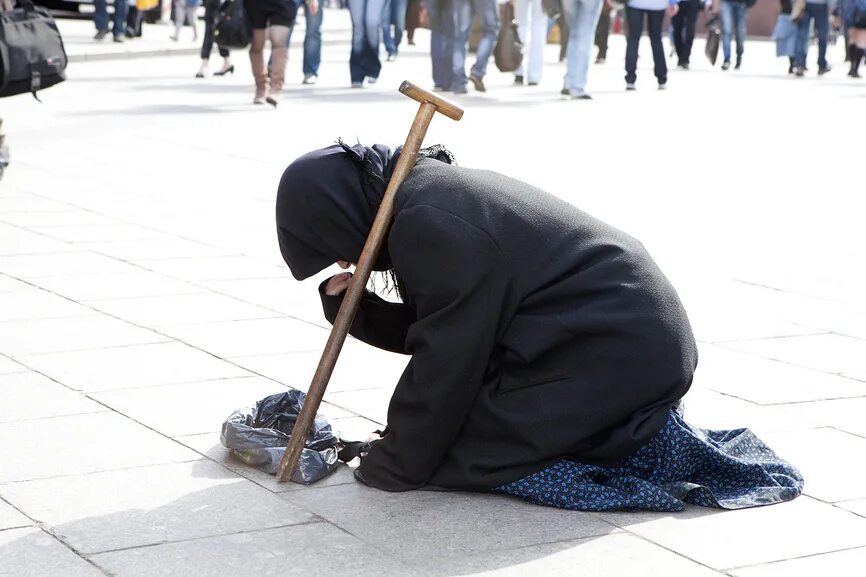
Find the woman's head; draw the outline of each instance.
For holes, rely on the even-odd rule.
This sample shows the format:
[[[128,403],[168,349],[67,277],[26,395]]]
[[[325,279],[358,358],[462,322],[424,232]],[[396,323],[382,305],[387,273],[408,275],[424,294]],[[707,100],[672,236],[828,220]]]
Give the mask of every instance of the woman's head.
[[[369,148],[361,146],[349,147],[343,144],[338,144],[303,155],[287,167],[279,185],[276,209],[277,228],[280,251],[295,278],[302,281],[339,261],[357,262],[373,222],[390,175],[393,158],[390,149],[380,145]],[[373,269],[386,270],[391,268],[387,247],[383,247]]]

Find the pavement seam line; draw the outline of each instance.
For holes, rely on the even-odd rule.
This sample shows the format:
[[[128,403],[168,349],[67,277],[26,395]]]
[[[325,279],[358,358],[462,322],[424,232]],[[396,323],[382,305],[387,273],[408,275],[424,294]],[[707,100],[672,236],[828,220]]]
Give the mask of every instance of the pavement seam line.
[[[775,565],[782,563],[833,554],[861,549],[866,550],[866,545],[857,545],[859,546],[848,547],[829,551],[814,553],[798,556],[790,557],[783,559],[749,565],[744,565],[727,568],[723,571],[728,572],[735,571],[740,569],[760,567]]]

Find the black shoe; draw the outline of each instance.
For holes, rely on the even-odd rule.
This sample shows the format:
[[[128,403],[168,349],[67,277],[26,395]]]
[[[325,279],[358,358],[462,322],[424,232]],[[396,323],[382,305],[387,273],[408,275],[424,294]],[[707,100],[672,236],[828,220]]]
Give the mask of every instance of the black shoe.
[[[730,61],[726,61],[722,63],[721,70],[726,71],[730,68],[731,64]]]
[[[123,43],[124,41],[124,39],[122,35],[118,34],[113,36],[113,42],[118,43]]]
[[[204,73],[200,71],[195,74],[195,78],[200,78],[198,79],[204,78],[206,77]]]
[[[803,77],[805,73],[805,69],[801,67],[796,67],[795,70],[795,76],[798,77]]]
[[[108,34],[108,30],[100,30],[94,35],[94,40],[102,41]]]
[[[817,71],[818,76],[822,76],[827,73],[831,71],[832,67],[828,64],[828,65],[821,67],[819,67],[818,72]]]
[[[470,74],[469,79],[473,84],[476,91],[481,92],[486,92],[486,88],[482,78],[474,74]]]
[[[742,62],[742,58],[739,56],[737,56],[735,66],[734,68],[738,70],[741,68]]]
[[[222,69],[213,73],[214,76],[223,76],[229,74],[233,74],[235,69],[234,65],[230,65],[228,68]]]
[[[635,83],[631,82],[633,83],[627,83],[626,86],[626,91],[635,91],[636,89]]]
[[[521,75],[515,75],[514,80],[514,84],[517,85],[523,85],[524,83],[524,77]]]
[[[857,78],[857,79],[861,78],[861,76],[858,71],[852,71],[854,70],[847,72],[847,76],[853,78]]]
[[[679,65],[678,63],[678,68],[682,70],[689,70],[689,64],[687,63],[680,63]]]

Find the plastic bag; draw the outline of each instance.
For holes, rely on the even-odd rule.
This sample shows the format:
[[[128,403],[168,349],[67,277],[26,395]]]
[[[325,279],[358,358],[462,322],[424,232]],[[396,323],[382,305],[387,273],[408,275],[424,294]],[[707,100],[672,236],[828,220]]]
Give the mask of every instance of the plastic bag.
[[[285,451],[293,427],[306,397],[305,393],[295,389],[269,396],[256,403],[255,407],[238,410],[231,414],[222,426],[221,443],[243,462],[270,474],[275,474]],[[290,480],[304,484],[310,484],[324,478],[335,470],[339,464],[338,453],[343,447],[339,438],[334,434],[328,421],[322,415],[317,415],[303,449],[297,467]]]

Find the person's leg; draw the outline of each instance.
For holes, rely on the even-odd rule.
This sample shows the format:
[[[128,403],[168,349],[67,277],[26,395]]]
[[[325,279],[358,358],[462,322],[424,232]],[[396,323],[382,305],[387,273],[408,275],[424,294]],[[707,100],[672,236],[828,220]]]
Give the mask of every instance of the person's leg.
[[[396,48],[394,39],[391,32],[391,28],[393,20],[393,12],[394,0],[384,0],[382,22],[382,38],[386,51],[389,56],[396,54]]]
[[[365,76],[365,70],[363,66],[363,61],[365,46],[365,36],[364,17],[366,5],[365,0],[348,0],[348,7],[350,14],[352,25],[352,38],[350,58],[349,62],[351,82],[354,86],[360,85],[363,81]]]
[[[683,35],[684,64],[690,65],[690,57],[696,32],[696,23],[701,10],[702,5],[701,0],[688,0],[689,8],[687,16],[685,19],[685,27]]]
[[[576,4],[576,14],[574,19],[568,23],[572,30],[569,39],[569,61],[568,66],[572,71],[572,84],[569,91],[572,96],[587,96],[586,88],[589,66],[589,60],[594,39],[594,35],[601,9],[602,0],[579,0]]]
[[[497,0],[472,0],[473,8],[480,18],[482,30],[482,35],[476,50],[476,61],[471,70],[471,74],[480,79],[483,79],[486,73],[488,63],[495,46],[499,25],[498,5]],[[536,2],[540,5],[540,0],[532,0]]]
[[[534,85],[540,83],[542,76],[544,60],[544,48],[546,44],[548,18],[543,10],[541,0],[531,0],[529,7],[530,14],[528,57],[528,67],[526,79],[529,84]]]
[[[797,37],[795,53],[795,60],[798,68],[805,69],[809,45],[810,25],[810,21],[811,17],[808,10],[804,10],[797,24]]]
[[[452,18],[454,34],[453,39],[452,68],[452,82],[449,88],[457,93],[466,91],[467,77],[465,71],[465,63],[472,18],[472,6],[470,0],[453,0]]]
[[[193,34],[193,42],[197,41],[198,37],[197,20],[197,14],[198,6],[186,6],[185,10],[186,14],[186,18],[192,28]]]
[[[664,10],[647,11],[647,23],[648,33],[653,53],[654,67],[654,73],[657,79],[659,86],[664,86],[667,82],[667,71],[666,60],[662,38],[662,26],[665,14]]]
[[[603,63],[606,59],[610,29],[611,13],[609,9],[605,9],[604,4],[600,15],[596,29],[595,38],[595,44],[598,48],[596,63]]]
[[[263,52],[266,39],[266,29],[263,28],[259,29],[254,27],[249,52],[250,63],[255,84],[255,90],[254,103],[259,104],[263,104],[267,95],[267,80]]]
[[[818,39],[818,73],[821,74],[829,70],[829,67],[826,59],[826,55],[829,35],[829,14],[827,5],[815,4],[807,4],[807,9],[812,10],[812,16],[815,20],[815,26]]]
[[[671,24],[672,36],[675,52],[677,56],[678,66],[682,66],[686,65],[684,40],[685,36],[684,30],[688,14],[688,6],[692,0],[684,0],[679,3],[679,10],[671,19]]]
[[[722,34],[723,64],[723,69],[730,65],[731,57],[731,38],[734,24],[733,3],[725,0],[722,0],[720,4],[720,10]]]
[[[366,9],[364,17],[365,39],[365,60],[364,64],[366,76],[373,82],[378,79],[381,69],[381,61],[379,57],[379,51],[381,40],[383,7],[385,0],[366,0]]]
[[[741,64],[744,51],[744,45],[746,33],[746,25],[747,11],[748,9],[745,3],[739,2],[734,5],[734,12],[736,23],[735,33],[736,35],[736,63],[735,67],[739,68]]]
[[[395,50],[394,54],[399,53],[399,47],[402,42],[403,34],[405,27],[407,4],[407,0],[392,0],[392,22],[394,29],[393,41]]]
[[[93,21],[98,34],[97,35],[97,39],[101,39],[108,30],[107,0],[93,0],[94,10]]]
[[[173,4],[174,12],[174,18],[175,30],[174,35],[170,38],[176,42],[179,38],[184,22],[185,15],[184,6],[184,0],[174,0]]]
[[[127,0],[116,0],[114,6],[114,15],[112,33],[116,41],[121,40],[125,33],[128,4]]]
[[[220,5],[220,0],[204,0],[205,12],[204,17],[205,25],[202,46],[200,54],[202,62],[202,70],[199,71],[205,73],[214,42],[214,35],[215,21]]]
[[[268,30],[271,46],[271,63],[270,86],[268,98],[268,102],[275,105],[279,98],[282,91],[285,79],[285,74],[288,58],[288,50],[286,43],[289,27],[282,25],[271,25]]]
[[[518,25],[518,35],[525,47],[529,34],[529,12],[531,0],[515,0],[514,4],[515,18]],[[514,71],[515,77],[523,79],[526,74],[526,70],[528,66],[529,54],[529,50],[524,50],[524,52],[520,67]]]
[[[303,72],[306,81],[312,77],[318,76],[318,71],[321,60],[321,29],[323,21],[324,8],[320,3],[315,14],[311,14],[306,2],[304,4],[306,29],[305,33],[303,53]]]
[[[642,34],[644,17],[645,11],[627,6],[626,7],[626,16],[628,24],[628,31],[625,66],[626,68],[626,75],[625,79],[627,84],[634,84],[636,81],[636,70],[638,58],[640,39]]]
[[[421,4],[420,0],[409,0],[407,4],[405,16],[407,39],[408,45],[415,45],[414,38],[415,31],[418,26],[420,17]]]

